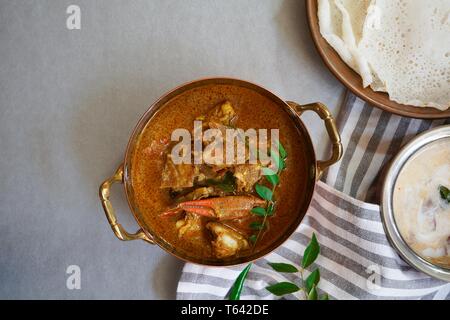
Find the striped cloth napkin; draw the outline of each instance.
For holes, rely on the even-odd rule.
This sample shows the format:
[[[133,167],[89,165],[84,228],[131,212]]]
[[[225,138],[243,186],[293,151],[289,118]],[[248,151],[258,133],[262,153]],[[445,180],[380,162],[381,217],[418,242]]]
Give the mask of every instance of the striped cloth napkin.
[[[387,113],[371,106],[349,93],[337,119],[345,149],[342,160],[331,168],[317,185],[310,207],[302,223],[290,239],[272,253],[254,263],[249,273],[240,299],[279,299],[264,288],[268,285],[283,281],[299,282],[298,275],[277,273],[268,266],[268,262],[282,262],[298,265],[301,260],[303,252],[314,231],[321,246],[321,253],[310,270],[319,267],[321,274],[319,289],[328,293],[331,299],[450,299],[450,284],[442,281],[436,280],[412,268],[402,260],[388,242],[380,219],[379,206],[368,202],[375,200],[374,186],[377,182],[380,169],[385,165],[404,143],[420,132],[435,126],[450,123],[450,119],[433,121],[404,118]],[[234,281],[244,266],[232,267],[205,267],[188,263],[184,266],[177,290],[177,299],[225,299]],[[303,299],[303,294],[295,293],[282,298],[287,299]],[[308,276],[310,272],[305,272],[304,277]]]
[[[352,94],[348,93],[343,107],[340,111],[337,122],[344,145],[345,152],[340,162],[329,169],[323,179],[327,184],[344,193],[362,201],[376,203],[375,189],[380,177],[381,169],[396,155],[400,148],[418,134],[433,127],[450,124],[450,118],[438,120],[421,120],[397,116],[373,107]]]

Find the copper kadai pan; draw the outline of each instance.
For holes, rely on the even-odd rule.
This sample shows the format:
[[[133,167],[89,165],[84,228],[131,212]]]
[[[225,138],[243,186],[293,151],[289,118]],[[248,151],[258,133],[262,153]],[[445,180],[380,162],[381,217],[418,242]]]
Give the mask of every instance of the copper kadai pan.
[[[326,107],[320,103],[301,105],[294,102],[286,102],[269,91],[255,84],[242,80],[226,78],[212,78],[194,81],[183,85],[167,93],[150,107],[138,122],[130,138],[123,163],[117,170],[114,175],[102,183],[100,187],[100,198],[104,211],[114,233],[122,241],[137,240],[143,240],[151,244],[156,244],[170,253],[181,259],[198,264],[223,266],[240,264],[255,260],[271,252],[289,238],[301,222],[308,208],[314,191],[315,184],[325,170],[340,159],[342,155],[342,144],[333,117]],[[154,114],[171,99],[192,89],[211,84],[239,86],[252,90],[268,98],[279,106],[283,111],[288,113],[295,125],[298,133],[305,143],[306,165],[309,173],[306,193],[298,196],[303,198],[303,205],[298,212],[294,223],[289,227],[288,231],[271,244],[268,248],[257,252],[251,255],[221,262],[213,263],[204,261],[199,258],[186,257],[165,241],[146,224],[142,214],[137,207],[134,201],[134,192],[131,182],[131,159],[139,137],[141,133]],[[300,117],[306,111],[313,111],[322,119],[332,143],[332,155],[327,161],[316,160],[312,142],[307,130]],[[115,212],[110,201],[110,189],[115,182],[123,184],[129,206],[140,228],[136,233],[128,233],[117,220]]]

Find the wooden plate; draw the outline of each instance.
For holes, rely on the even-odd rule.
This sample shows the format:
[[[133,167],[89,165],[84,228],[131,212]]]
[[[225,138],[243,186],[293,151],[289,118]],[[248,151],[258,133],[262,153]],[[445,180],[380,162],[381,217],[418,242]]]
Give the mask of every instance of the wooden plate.
[[[308,21],[313,40],[318,51],[327,66],[330,70],[345,86],[362,99],[370,103],[375,106],[392,113],[404,116],[425,119],[438,119],[450,117],[450,109],[443,111],[428,107],[424,108],[420,108],[408,105],[400,104],[390,100],[386,93],[376,92],[369,88],[363,88],[361,76],[348,67],[345,63],[335,51],[320,34],[317,12],[318,3],[317,0],[306,0],[306,8]]]

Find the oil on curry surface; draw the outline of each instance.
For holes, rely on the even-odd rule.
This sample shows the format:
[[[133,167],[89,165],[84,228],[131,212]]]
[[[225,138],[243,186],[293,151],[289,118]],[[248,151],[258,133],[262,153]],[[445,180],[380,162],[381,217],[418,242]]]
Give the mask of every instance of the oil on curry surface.
[[[277,103],[255,92],[243,87],[227,85],[206,85],[188,91],[166,103],[150,120],[140,137],[132,158],[132,185],[137,206],[144,218],[144,223],[164,240],[168,247],[187,258],[192,258],[212,263],[246,256],[265,249],[282,236],[295,220],[302,205],[302,196],[306,191],[306,184],[308,172],[306,165],[305,145],[292,119]],[[228,126],[246,129],[279,129],[280,140],[287,152],[286,167],[280,174],[280,182],[275,190],[274,197],[276,202],[274,214],[270,218],[257,243],[253,244],[249,238],[255,231],[249,228],[250,222],[261,219],[250,212],[253,207],[264,206],[265,201],[258,197],[254,190],[255,183],[264,181],[258,165],[246,164],[220,167],[204,165],[174,165],[171,160],[170,151],[174,143],[170,143],[171,133],[178,128],[193,129],[193,124],[196,119],[201,119],[206,127],[221,129]]]

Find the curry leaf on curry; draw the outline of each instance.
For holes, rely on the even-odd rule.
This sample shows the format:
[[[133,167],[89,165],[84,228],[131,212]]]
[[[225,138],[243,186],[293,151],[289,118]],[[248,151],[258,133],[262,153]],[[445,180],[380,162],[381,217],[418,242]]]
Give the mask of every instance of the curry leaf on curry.
[[[263,168],[262,171],[266,179],[274,186],[276,186],[279,182],[279,178],[278,174],[275,173],[272,169],[268,168]]]
[[[254,230],[262,230],[264,228],[264,224],[260,222],[256,221],[251,223],[250,223],[249,227]]]
[[[256,209],[256,211],[251,211],[255,214],[261,216],[263,220],[257,234],[254,238],[253,244],[253,248],[255,248],[257,242],[260,237],[262,231],[267,225],[267,217],[273,215],[275,206],[274,205],[273,196],[276,186],[280,183],[279,173],[285,166],[284,160],[287,155],[286,151],[279,141],[277,141],[278,145],[278,150],[276,150],[272,147],[270,151],[271,156],[275,162],[277,167],[277,172],[271,169],[266,167],[262,168],[262,172],[265,176],[267,181],[272,185],[272,190],[261,184],[256,184],[255,189],[256,193],[263,199],[266,200],[266,208],[263,212],[261,209]],[[254,229],[255,225],[249,226]],[[280,157],[280,150],[282,150],[281,153],[282,155]]]
[[[286,273],[294,273],[299,271],[296,267],[290,264],[284,263],[267,263],[276,271]]]
[[[229,296],[229,300],[239,300],[243,287],[245,280],[250,269],[252,265],[251,262],[247,267],[243,269],[234,283]]]
[[[263,199],[269,201],[271,201],[273,196],[273,191],[268,188],[267,187],[260,184],[256,184],[255,187],[255,189],[258,195]]]
[[[278,171],[278,172],[282,171],[285,167],[285,162],[281,157],[279,153],[277,153],[273,148],[271,151],[271,157],[273,160],[275,164]]]
[[[254,234],[249,237],[250,242],[254,244],[256,242],[257,238],[258,237]]]
[[[273,214],[275,207],[275,203],[273,202],[269,202],[268,206],[267,204],[267,209],[266,209],[268,217],[269,216],[273,215]]]
[[[275,175],[278,173],[273,170],[267,167],[263,167],[261,170],[261,172],[265,175]]]
[[[283,146],[280,141],[277,141],[278,145],[278,149],[279,153],[283,160],[287,158],[287,153],[284,147]]]
[[[252,213],[258,216],[262,216],[262,217],[266,215],[267,214],[266,209],[265,209],[261,207],[256,207],[251,210]]]

